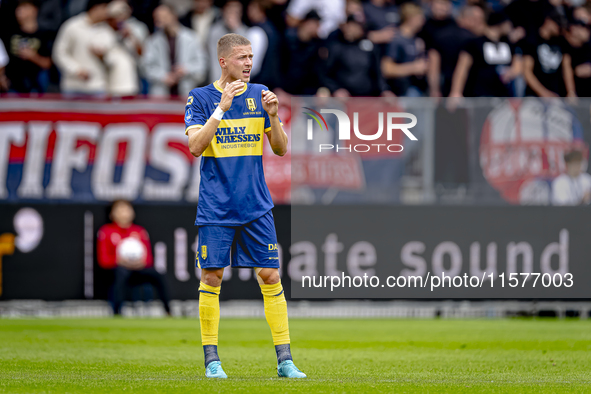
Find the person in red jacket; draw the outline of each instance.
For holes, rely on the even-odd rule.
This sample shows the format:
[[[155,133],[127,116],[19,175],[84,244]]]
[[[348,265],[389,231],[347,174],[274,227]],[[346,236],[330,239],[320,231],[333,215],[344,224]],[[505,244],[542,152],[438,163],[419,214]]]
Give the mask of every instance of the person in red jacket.
[[[124,300],[127,286],[134,286],[144,283],[150,283],[156,288],[167,313],[170,314],[168,290],[162,275],[153,268],[153,258],[149,236],[146,230],[141,226],[134,224],[135,212],[129,201],[120,200],[113,203],[110,214],[111,223],[106,224],[99,229],[98,234],[97,250],[98,264],[105,269],[110,269],[114,271],[114,281],[109,296],[115,315],[121,314],[121,307]]]

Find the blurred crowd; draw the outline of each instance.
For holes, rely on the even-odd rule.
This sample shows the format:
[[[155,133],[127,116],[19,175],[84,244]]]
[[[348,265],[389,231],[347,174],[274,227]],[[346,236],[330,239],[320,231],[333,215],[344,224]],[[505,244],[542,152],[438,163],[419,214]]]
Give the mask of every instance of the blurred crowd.
[[[0,91],[19,93],[61,93],[66,96],[123,97],[145,94],[155,97],[185,97],[192,88],[209,84],[220,76],[215,44],[223,34],[236,33],[249,37],[255,54],[251,80],[291,94],[347,96],[469,97],[574,96],[591,97],[591,49],[590,45],[591,1],[579,0],[252,0],[111,0],[0,0]]]

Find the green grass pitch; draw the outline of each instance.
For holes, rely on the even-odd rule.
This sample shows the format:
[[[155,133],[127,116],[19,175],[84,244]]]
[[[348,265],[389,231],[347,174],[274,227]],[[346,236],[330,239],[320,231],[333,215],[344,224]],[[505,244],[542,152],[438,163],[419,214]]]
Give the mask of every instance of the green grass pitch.
[[[0,392],[17,393],[143,393],[287,392],[318,393],[339,392],[453,393],[464,392],[519,393],[542,392],[591,392],[591,321],[575,320],[512,319],[508,320],[330,320],[294,319],[290,321],[293,354],[296,363],[310,378],[303,380],[287,380],[276,377],[275,358],[270,332],[264,319],[226,319],[221,320],[219,352],[229,380],[214,381],[205,379],[198,320],[192,319],[0,319]]]

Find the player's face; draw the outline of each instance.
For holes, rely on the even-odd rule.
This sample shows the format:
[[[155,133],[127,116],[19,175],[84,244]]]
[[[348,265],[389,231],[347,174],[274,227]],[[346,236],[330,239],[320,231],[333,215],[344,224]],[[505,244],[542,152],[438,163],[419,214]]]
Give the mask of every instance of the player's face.
[[[227,70],[232,79],[239,80],[245,82],[249,82],[252,68],[252,64],[253,55],[251,45],[241,46],[234,47],[232,52],[226,61]]]
[[[112,221],[122,227],[126,227],[130,225],[133,221],[135,217],[135,213],[133,207],[129,203],[125,202],[119,202],[114,205],[111,214]]]

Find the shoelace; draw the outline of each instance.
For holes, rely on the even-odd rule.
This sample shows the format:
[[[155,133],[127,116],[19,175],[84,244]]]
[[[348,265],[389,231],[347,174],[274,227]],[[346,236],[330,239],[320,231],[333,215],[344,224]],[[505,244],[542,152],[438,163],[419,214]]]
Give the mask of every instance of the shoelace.
[[[294,363],[293,365],[293,361],[292,363],[287,363],[286,366],[289,366],[296,370],[297,372],[302,373],[295,365]]]

